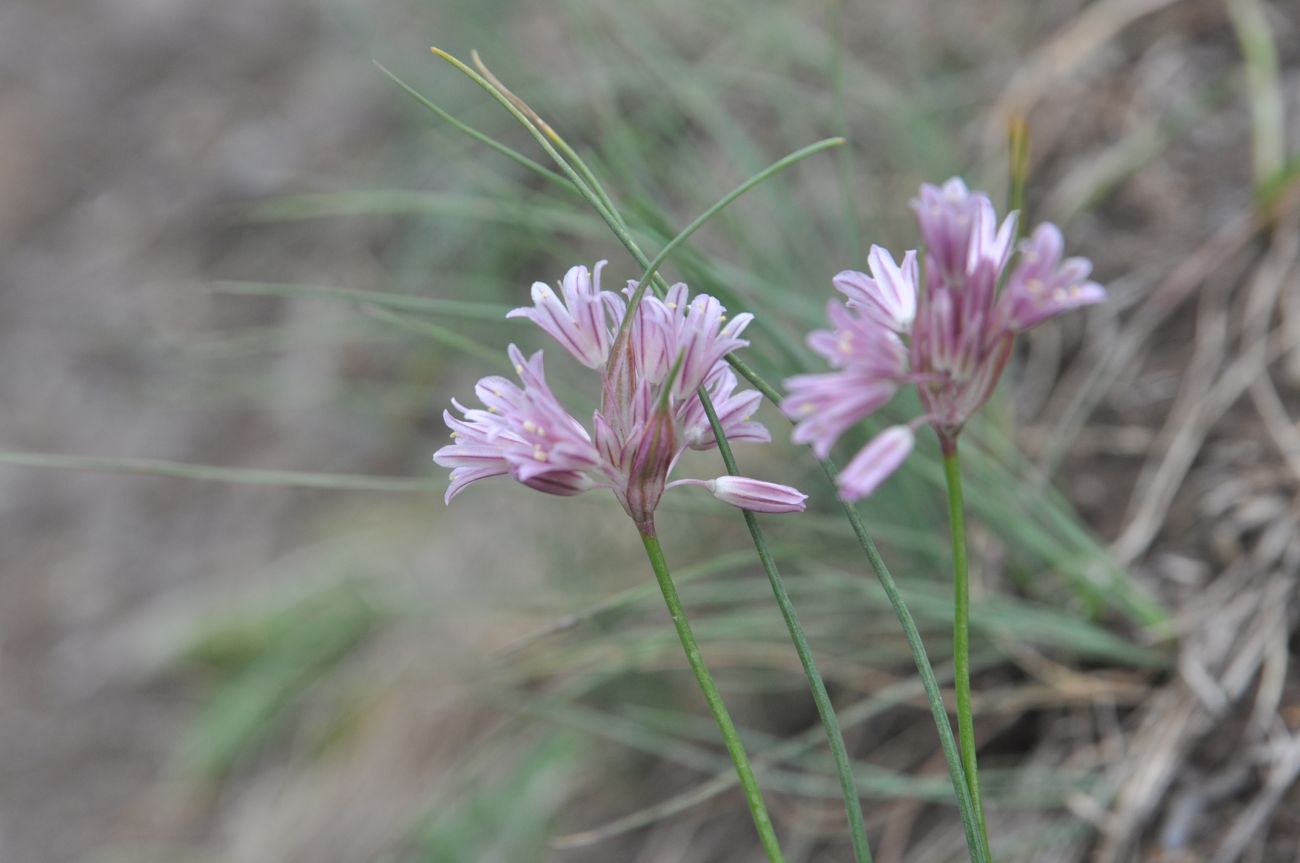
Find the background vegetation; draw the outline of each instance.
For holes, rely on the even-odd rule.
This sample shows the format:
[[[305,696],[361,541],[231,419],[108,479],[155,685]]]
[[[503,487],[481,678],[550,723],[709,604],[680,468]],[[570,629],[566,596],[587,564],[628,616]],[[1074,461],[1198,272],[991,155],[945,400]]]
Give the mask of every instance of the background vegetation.
[[[1024,116],[1031,127],[1029,218],[1057,220],[1111,289],[1112,302],[1028,338],[999,397],[971,434],[977,723],[995,847],[1000,860],[1296,859],[1300,684],[1295,671],[1300,303],[1293,184],[1300,94],[1294,2],[709,3],[277,2],[32,3],[0,13],[0,245],[3,471],[0,744],[0,858],[22,860],[740,861],[754,858],[752,833],[630,527],[612,500],[547,498],[507,484],[476,487],[445,509],[430,453],[443,442],[442,407],[504,362],[504,345],[541,346],[537,332],[501,315],[573,263],[609,258],[608,278],[636,278],[638,270],[583,202],[455,130],[370,65],[372,58],[464,122],[539,159],[521,128],[426,49],[479,50],[489,65],[588,157],[651,252],[727,191],[780,156],[824,136],[844,133],[852,145],[815,156],[746,195],[671,257],[666,272],[757,316],[749,360],[773,380],[816,364],[800,340],[820,320],[834,272],[860,265],[872,241],[900,250],[914,237],[907,202],[919,183],[958,174],[1002,198],[1008,121]],[[806,452],[786,445],[782,418],[763,408],[779,445],[738,449],[740,464],[813,493],[809,516],[764,520],[849,734],[878,861],[959,860],[962,842],[945,771],[898,627]],[[844,860],[843,812],[811,700],[738,516],[705,496],[669,497],[660,527],[702,640],[759,763],[791,860]],[[944,675],[950,612],[941,469],[931,443],[866,509]],[[550,375],[582,403],[577,365],[550,351]]]

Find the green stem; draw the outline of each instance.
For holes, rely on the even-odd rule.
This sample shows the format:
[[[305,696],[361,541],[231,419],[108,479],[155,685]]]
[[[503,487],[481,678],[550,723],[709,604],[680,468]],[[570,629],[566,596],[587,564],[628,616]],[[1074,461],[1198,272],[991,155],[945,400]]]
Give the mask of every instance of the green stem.
[[[982,846],[987,857],[989,852],[987,831],[978,778],[976,748],[971,701],[969,625],[969,584],[964,512],[959,459],[956,440],[944,437],[943,442],[943,457],[948,496],[954,575],[954,662],[957,716],[962,764],[974,807]]]
[[[457,129],[526,168],[573,192],[578,192],[577,186],[566,178],[548,169],[529,158],[461,121],[421,94],[378,61],[372,61],[376,67],[396,85],[423,106]]]
[[[840,725],[822,676],[817,668],[807,637],[798,619],[791,599],[754,513],[742,509],[745,522],[806,676],[817,711],[829,744],[842,792],[855,858],[860,863],[871,863],[872,857],[867,837],[864,817],[854,777],[852,761],[849,757]],[[721,456],[729,474],[738,475],[738,467],[728,441],[715,431]],[[716,430],[721,427],[712,404],[703,402],[711,426]]]
[[[732,759],[744,794],[765,852],[772,863],[783,863],[783,856],[751,766],[738,733],[704,661],[687,619],[658,541],[652,530],[641,532],[642,540],[689,664],[722,735],[726,748]]]
[[[716,202],[669,241],[651,261],[645,262],[642,255],[636,258],[645,271],[628,301],[628,311],[625,315],[615,338],[616,343],[632,318],[631,311],[635,309],[650,282],[657,277],[659,268],[669,255],[693,235],[696,231],[739,197],[779,172],[809,156],[828,148],[837,147],[847,142],[843,137],[823,139],[791,153],[749,178]],[[639,256],[639,248],[633,254]]]
[[[990,857],[980,838],[980,825],[939,687],[918,628],[890,572],[853,503],[843,502],[842,507],[857,539],[883,588],[903,631],[924,688],[948,768],[964,830],[968,850],[972,863],[989,863]],[[828,459],[819,462],[828,481],[833,484],[838,468]]]

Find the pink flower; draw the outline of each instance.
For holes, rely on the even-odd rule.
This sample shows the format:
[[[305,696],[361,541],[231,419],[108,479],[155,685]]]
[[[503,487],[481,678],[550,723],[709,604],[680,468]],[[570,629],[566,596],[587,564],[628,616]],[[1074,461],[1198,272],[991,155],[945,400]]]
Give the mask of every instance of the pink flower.
[[[603,261],[594,266],[594,273],[589,274],[586,267],[574,266],[567,272],[561,284],[563,302],[546,283],[534,282],[531,293],[535,305],[530,308],[517,308],[507,314],[508,318],[527,317],[554,338],[582,363],[591,368],[599,368],[607,358],[612,339],[609,322],[621,320],[623,303],[617,295],[600,291],[600,275],[604,265]]]
[[[848,308],[862,310],[867,317],[897,332],[909,332],[916,313],[917,260],[915,251],[908,251],[901,265],[895,263],[891,253],[879,246],[873,245],[867,258],[872,274],[870,278],[858,271],[843,271],[832,280],[837,289],[848,297]]]
[[[911,426],[904,425],[887,428],[860,450],[835,479],[844,498],[856,500],[869,495],[898,468],[910,453],[914,444],[914,432]]]
[[[1049,318],[1069,309],[1099,302],[1105,299],[1105,291],[1099,284],[1086,280],[1091,271],[1091,263],[1083,258],[1062,259],[1064,243],[1061,233],[1055,225],[1048,223],[1039,226],[1028,240],[1023,243],[1020,263],[1007,282],[1003,310],[1007,317],[1007,325],[1017,331],[1026,330]]]
[[[827,308],[831,329],[810,333],[807,343],[837,371],[796,376],[785,383],[789,392],[781,407],[795,420],[794,442],[811,443],[816,454],[824,459],[841,433],[888,402],[900,386],[915,385],[925,412],[905,426],[891,427],[865,446],[836,479],[843,499],[855,500],[868,495],[899,467],[911,450],[916,426],[930,424],[947,452],[966,422],[990,397],[1009,358],[1015,335],[1069,309],[1103,301],[1105,289],[1087,279],[1092,265],[1082,257],[1062,260],[1063,238],[1055,225],[1042,224],[1019,246],[1020,258],[1011,266],[1017,214],[1011,214],[999,226],[992,202],[982,193],[971,193],[960,179],[952,178],[941,188],[925,184],[912,204],[927,251],[923,280],[918,271],[915,252],[908,252],[899,265],[886,250],[873,245],[868,260],[870,275],[850,270],[836,275],[832,284],[848,298],[845,306],[832,301]]]
[[[464,416],[462,421],[444,410],[444,417],[455,443],[439,450],[434,459],[442,466],[452,468],[452,481],[445,496],[447,502],[473,481],[508,473],[526,485],[552,494],[569,495],[580,493],[595,485],[587,472],[600,464],[600,456],[585,429],[560,405],[545,382],[541,351],[526,360],[518,348],[511,344],[508,353],[524,385],[520,387],[503,377],[491,376],[480,379],[475,392],[487,409],[470,409],[453,400],[453,404]]]
[[[665,490],[680,485],[702,485],[728,504],[765,513],[803,511],[805,496],[791,487],[740,477],[667,481],[674,466],[686,448],[707,449],[718,445],[696,391],[702,386],[709,395],[726,436],[732,440],[768,441],[768,430],[751,418],[761,396],[753,391],[736,392],[737,380],[724,361],[726,354],[749,343],[739,337],[753,316],[744,313],[727,322],[723,306],[708,294],[690,298],[685,284],[673,285],[664,300],[645,295],[619,335],[627,310],[626,298],[600,289],[601,261],[591,276],[585,267],[574,267],[566,274],[559,294],[539,282],[532,287],[533,307],[512,310],[508,316],[530,318],[584,365],[601,370],[601,407],[593,414],[592,434],[559,403],[545,381],[540,350],[527,360],[513,344],[508,351],[523,386],[495,376],[482,379],[475,390],[486,409],[467,408],[453,401],[462,418],[443,412],[455,442],[436,451],[434,461],[453,470],[446,501],[475,481],[505,474],[535,489],[556,495],[573,495],[595,488],[609,488],[643,532],[653,532],[653,514]]]

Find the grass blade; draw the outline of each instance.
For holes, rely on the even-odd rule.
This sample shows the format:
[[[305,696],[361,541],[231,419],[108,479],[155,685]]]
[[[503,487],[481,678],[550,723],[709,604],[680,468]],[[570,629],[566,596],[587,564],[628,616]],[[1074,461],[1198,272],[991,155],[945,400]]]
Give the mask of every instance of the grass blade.
[[[406,478],[225,467],[152,459],[92,457],[42,453],[0,452],[0,465],[144,475],[237,484],[352,491],[365,491],[411,493],[426,493],[437,490],[439,486],[430,481]]]

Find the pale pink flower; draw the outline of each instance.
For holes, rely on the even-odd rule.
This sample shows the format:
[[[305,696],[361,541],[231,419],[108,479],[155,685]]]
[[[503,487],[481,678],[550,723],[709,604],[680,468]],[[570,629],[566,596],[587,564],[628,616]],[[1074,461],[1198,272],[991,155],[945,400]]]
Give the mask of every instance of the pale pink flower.
[[[667,480],[685,449],[708,449],[718,445],[696,391],[703,386],[713,404],[723,431],[731,441],[768,441],[771,435],[751,417],[761,397],[756,391],[736,391],[737,381],[723,357],[748,342],[739,337],[753,317],[744,313],[727,322],[723,306],[708,294],[690,298],[686,285],[673,285],[664,299],[643,296],[621,336],[619,328],[628,312],[626,297],[600,289],[601,261],[591,275],[584,266],[569,269],[558,293],[540,282],[532,287],[533,306],[514,310],[508,316],[530,318],[583,364],[601,370],[601,406],[593,415],[591,434],[560,404],[546,384],[540,351],[526,359],[514,345],[508,350],[523,387],[495,375],[481,380],[475,390],[486,409],[466,408],[453,401],[463,418],[443,413],[455,442],[434,453],[436,463],[453,469],[447,502],[472,482],[505,474],[539,491],[569,496],[595,488],[609,488],[643,532],[653,532],[653,514],[664,491],[677,485],[700,485],[730,505],[761,512],[803,511],[805,495],[787,486],[741,477]]]
[[[542,282],[534,282],[531,291],[534,306],[514,309],[507,314],[508,318],[527,317],[555,339],[583,364],[591,368],[598,368],[606,361],[612,340],[609,322],[621,320],[624,305],[617,295],[600,291],[600,277],[605,261],[596,264],[592,273],[582,266],[571,267],[561,282],[562,301],[551,287]]]
[[[1019,247],[1019,259],[1011,263],[1017,216],[1014,212],[1000,224],[988,196],[971,192],[955,177],[939,188],[926,183],[912,203],[926,249],[924,278],[918,271],[916,253],[908,251],[900,264],[884,249],[873,245],[868,260],[870,275],[848,270],[832,279],[848,303],[831,302],[827,308],[831,329],[810,333],[807,343],[837,371],[796,376],[785,383],[789,392],[781,407],[795,420],[794,442],[809,443],[823,459],[843,432],[887,403],[901,385],[915,384],[925,412],[908,424],[887,429],[865,446],[836,478],[842,497],[850,501],[866,496],[898,468],[912,450],[915,428],[926,423],[934,428],[946,453],[951,449],[965,423],[990,397],[1010,355],[1015,335],[1061,312],[1104,300],[1105,289],[1087,279],[1092,266],[1083,258],[1062,259],[1064,240],[1055,225],[1042,224]]]

